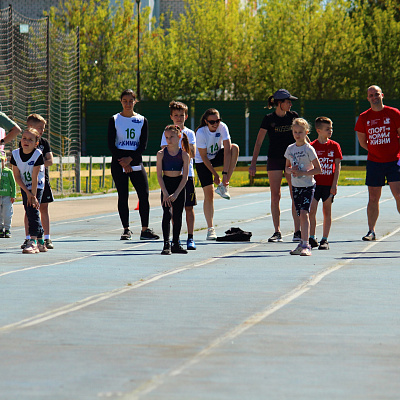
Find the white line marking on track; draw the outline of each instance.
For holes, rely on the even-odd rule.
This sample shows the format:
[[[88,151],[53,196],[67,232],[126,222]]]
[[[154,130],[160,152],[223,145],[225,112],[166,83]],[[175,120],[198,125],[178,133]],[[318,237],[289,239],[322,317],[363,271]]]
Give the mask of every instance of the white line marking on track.
[[[144,383],[135,390],[122,397],[123,400],[136,400],[155,390],[165,383],[167,379],[180,375],[187,369],[198,363],[204,358],[212,353],[214,349],[236,338],[282,308],[288,305],[321,282],[327,276],[339,270],[353,261],[379,243],[394,235],[400,231],[400,227],[384,237],[369,244],[355,256],[337,264],[320,271],[291,291],[282,296],[263,310],[254,314],[244,321],[226,333],[213,340],[209,345],[176,368],[164,373],[154,376],[151,380]]]

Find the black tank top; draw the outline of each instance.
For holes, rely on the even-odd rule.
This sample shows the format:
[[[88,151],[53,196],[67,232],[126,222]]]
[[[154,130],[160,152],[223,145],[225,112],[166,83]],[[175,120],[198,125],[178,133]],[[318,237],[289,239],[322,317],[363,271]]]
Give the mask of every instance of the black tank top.
[[[183,149],[179,149],[179,151],[176,156],[171,156],[168,151],[167,148],[164,148],[164,153],[162,163],[162,167],[164,171],[181,171],[183,167],[182,150]]]

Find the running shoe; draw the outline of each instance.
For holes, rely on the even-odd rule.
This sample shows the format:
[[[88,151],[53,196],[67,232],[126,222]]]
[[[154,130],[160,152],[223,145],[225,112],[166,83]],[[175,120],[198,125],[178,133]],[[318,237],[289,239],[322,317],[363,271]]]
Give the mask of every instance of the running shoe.
[[[295,232],[294,233],[292,241],[295,242],[300,242],[301,240],[301,232],[300,230]]]
[[[209,227],[211,228],[208,228],[206,240],[216,240],[217,238],[217,237],[214,227]]]
[[[145,229],[147,230],[141,232],[140,239],[141,240],[157,240],[160,238],[159,236],[155,234],[153,230],[149,228]]]
[[[47,249],[54,249],[54,246],[51,240],[52,239],[45,239],[45,244]]]
[[[374,231],[370,230],[369,230],[367,234],[364,236],[362,238],[363,241],[371,241],[376,240],[376,235]]]
[[[37,245],[37,247],[40,253],[41,252],[47,252],[48,250],[45,244],[43,243],[42,245],[38,240]]]
[[[220,183],[215,190],[215,194],[216,193],[221,196],[221,197],[225,199],[230,200],[231,197],[229,193],[229,185],[225,186],[223,183]]]
[[[180,243],[174,243],[171,247],[171,253],[180,254],[186,254],[189,252],[183,248]]]
[[[329,244],[327,239],[322,239],[319,245],[318,250],[329,250]]]
[[[311,247],[311,248],[315,248],[318,247],[318,242],[316,238],[314,238],[310,237],[309,239],[309,243]]]
[[[0,238],[4,238],[5,237],[5,233],[3,229],[1,230],[0,231]]]
[[[29,239],[25,239],[23,244],[21,245],[21,249],[24,249],[27,245],[29,241]]]
[[[4,233],[4,238],[11,238],[11,234],[10,230],[8,230],[6,229]]]
[[[38,249],[37,245],[34,240],[28,240],[28,242],[22,252],[22,253],[27,254],[32,254],[39,253],[39,249]]]
[[[307,246],[302,248],[300,255],[301,256],[310,256],[312,255],[311,248],[309,245]]]
[[[169,241],[165,242],[164,241],[164,246],[162,251],[161,254],[162,255],[170,255],[171,253],[171,246]]]
[[[193,239],[194,238],[189,238],[191,239],[187,239],[187,250],[196,250],[196,245]]]
[[[120,238],[120,240],[131,240],[132,234],[131,236],[132,232],[128,229],[124,229],[124,231]]]
[[[268,240],[268,242],[282,242],[282,237],[281,232],[278,231],[274,233]]]
[[[300,244],[298,244],[298,245],[294,250],[290,251],[290,254],[293,255],[300,255],[303,249],[302,245]]]

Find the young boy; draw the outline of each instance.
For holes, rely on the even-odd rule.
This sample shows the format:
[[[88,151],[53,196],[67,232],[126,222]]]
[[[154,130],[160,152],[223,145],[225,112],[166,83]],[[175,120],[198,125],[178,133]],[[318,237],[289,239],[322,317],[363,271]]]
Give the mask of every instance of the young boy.
[[[44,186],[44,160],[41,151],[36,148],[38,146],[40,137],[39,133],[34,128],[27,128],[22,134],[21,143],[21,147],[13,151],[10,163],[13,165],[13,169],[15,180],[21,188],[21,193],[26,214],[28,218],[30,239],[22,252],[27,254],[31,254],[48,251],[42,238],[43,230],[39,214],[39,208]]]
[[[310,236],[309,241],[312,248],[316,247],[320,250],[329,250],[328,237],[332,221],[331,214],[332,204],[337,191],[337,187],[340,170],[340,165],[342,157],[342,153],[340,145],[336,142],[330,139],[333,132],[333,123],[328,117],[318,117],[315,121],[315,126],[318,136],[311,144],[315,149],[321,165],[322,170],[321,174],[315,176],[316,183],[316,187],[310,210]],[[322,199],[323,205],[323,236],[318,246],[318,242],[315,236],[316,228],[316,216],[319,199]]]
[[[193,158],[195,157],[196,149],[196,142],[195,133],[184,125],[186,120],[188,117],[188,106],[181,102],[171,101],[169,105],[170,113],[170,117],[174,124],[178,126],[181,130],[181,132],[186,134],[189,140],[190,152],[190,160],[188,180],[185,187],[186,191],[185,210],[188,235],[187,242],[187,250],[196,250],[196,246],[193,238],[194,230],[195,215],[193,206],[197,205],[197,203],[194,182],[194,177]],[[163,132],[161,143],[161,148],[167,147],[167,141]],[[180,147],[182,148],[181,140],[180,142]]]
[[[4,150],[0,150],[0,157],[1,161],[0,168],[0,238],[11,238],[11,223],[13,212],[13,204],[15,200],[16,194],[16,185],[12,170],[5,166],[6,160],[6,154]]]
[[[296,142],[288,146],[285,153],[286,163],[285,173],[291,174],[293,200],[295,205],[296,211],[300,218],[301,236],[301,241],[294,251],[289,252],[292,255],[311,256],[311,248],[309,244],[309,236],[310,228],[309,215],[311,202],[314,194],[315,186],[315,182],[314,175],[321,173],[321,167],[315,149],[307,142],[306,138],[310,129],[308,122],[302,118],[295,118],[292,123],[292,130],[294,138]]]
[[[53,164],[53,155],[48,141],[43,136],[43,135],[47,121],[39,114],[30,114],[27,119],[27,127],[36,129],[40,136],[39,143],[37,148],[42,152],[44,160],[45,172],[45,180],[44,189],[40,206],[40,212],[41,220],[44,231],[44,236],[45,244],[48,249],[53,249],[54,247],[50,237],[50,220],[48,207],[49,203],[53,202],[54,200],[50,184],[48,168]],[[24,223],[25,227],[26,238],[24,242],[21,246],[22,250],[25,246],[30,238],[27,215],[25,215]]]

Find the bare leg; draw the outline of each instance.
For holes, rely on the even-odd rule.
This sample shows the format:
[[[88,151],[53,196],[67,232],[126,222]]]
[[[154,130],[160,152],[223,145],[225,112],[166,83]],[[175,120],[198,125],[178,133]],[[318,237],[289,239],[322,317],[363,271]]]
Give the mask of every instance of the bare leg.
[[[281,183],[283,175],[281,170],[273,170],[268,172],[268,177],[270,186],[271,198],[271,213],[275,232],[280,232],[280,210],[281,188]]]
[[[192,234],[193,236],[194,230],[195,215],[193,206],[187,206],[186,208],[185,206],[186,218],[187,230],[188,234]]]
[[[328,238],[330,231],[332,220],[331,209],[332,211],[332,197],[330,197],[324,202],[323,203],[323,237]]]
[[[291,175],[285,173],[285,177],[288,183],[289,188],[292,200],[292,215],[294,223],[294,231],[296,232],[300,230],[300,218],[297,214],[295,206],[293,200],[292,188],[291,179]]]
[[[43,227],[44,233],[44,235],[50,235],[50,219],[49,215],[48,206],[49,203],[42,203],[40,206],[40,212],[41,222]]]
[[[375,231],[375,228],[376,224],[379,214],[379,202],[381,195],[382,187],[375,187],[369,186],[368,189],[369,195],[369,199],[367,207],[367,211],[368,225],[370,231]]]
[[[214,204],[214,187],[212,184],[205,187],[203,187],[204,196],[203,209],[208,228],[213,227]]]
[[[318,202],[314,197],[311,204],[309,219],[310,221],[310,236],[315,236],[316,232],[316,215],[318,206]],[[325,223],[325,218],[324,221]]]

